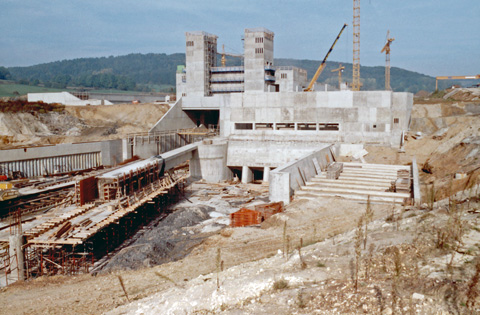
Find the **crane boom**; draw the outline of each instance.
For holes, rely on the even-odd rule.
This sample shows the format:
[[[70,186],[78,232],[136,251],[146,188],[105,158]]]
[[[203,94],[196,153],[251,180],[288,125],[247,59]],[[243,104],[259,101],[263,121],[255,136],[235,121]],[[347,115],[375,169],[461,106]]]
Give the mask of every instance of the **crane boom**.
[[[476,74],[478,75],[464,76],[437,76],[436,79],[436,90],[438,90],[438,80],[450,80],[467,79],[480,79],[480,74]]]
[[[314,76],[310,82],[308,86],[304,91],[312,91],[312,88],[314,84],[317,80],[320,75],[323,71],[326,65],[326,61],[329,55],[330,54],[341,35],[344,30],[347,26],[347,24],[344,24],[342,28],[336,38],[326,55],[323,60],[321,64],[318,68]]]

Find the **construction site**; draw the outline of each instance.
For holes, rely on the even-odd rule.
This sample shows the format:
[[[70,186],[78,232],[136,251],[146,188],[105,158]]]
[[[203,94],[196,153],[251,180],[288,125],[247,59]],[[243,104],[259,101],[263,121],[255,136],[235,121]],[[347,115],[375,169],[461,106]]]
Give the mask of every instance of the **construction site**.
[[[350,86],[341,80],[342,67],[338,67],[339,83],[335,89],[316,82],[346,25],[341,29],[312,79],[308,81],[306,69],[274,65],[274,32],[264,28],[246,28],[243,35],[243,55],[217,51],[217,36],[203,31],[190,31],[185,33],[186,61],[176,69],[176,101],[150,104],[67,106],[64,112],[39,115],[0,113],[0,130],[6,130],[0,152],[0,288],[1,313],[192,313],[275,313],[280,314],[413,313],[461,313],[478,311],[477,279],[480,268],[479,198],[480,150],[480,88],[456,88],[420,97],[407,92],[393,92],[390,85],[390,44],[395,40],[389,36],[380,52],[386,54],[385,91],[361,91],[359,15],[354,4],[353,37],[353,77]],[[242,66],[225,66],[225,55],[241,59]],[[53,96],[36,94],[36,102]],[[473,79],[468,77],[437,77],[437,79]]]

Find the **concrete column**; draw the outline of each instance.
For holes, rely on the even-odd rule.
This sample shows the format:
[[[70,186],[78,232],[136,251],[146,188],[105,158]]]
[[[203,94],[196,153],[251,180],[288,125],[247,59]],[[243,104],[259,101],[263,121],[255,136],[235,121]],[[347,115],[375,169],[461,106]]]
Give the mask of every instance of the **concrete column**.
[[[242,183],[249,183],[253,181],[253,171],[247,166],[243,166],[242,169],[242,177],[241,179]]]
[[[290,197],[293,192],[290,186],[290,174],[287,172],[279,172],[273,171],[271,174],[271,180],[269,184],[270,185],[269,192],[269,198],[271,202],[276,202],[283,201],[285,205],[290,203]]]
[[[269,182],[270,168],[271,167],[264,167],[263,180],[263,182]]]
[[[23,235],[11,235],[9,238],[9,245],[10,265],[10,269],[16,269],[12,271],[11,278],[15,281],[21,281],[25,280],[24,259],[24,254],[22,249],[23,241]]]

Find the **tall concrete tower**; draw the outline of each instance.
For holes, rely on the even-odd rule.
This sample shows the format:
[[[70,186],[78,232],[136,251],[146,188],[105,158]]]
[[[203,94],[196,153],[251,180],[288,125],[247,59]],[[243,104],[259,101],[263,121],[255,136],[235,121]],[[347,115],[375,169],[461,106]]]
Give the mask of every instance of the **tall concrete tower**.
[[[217,44],[217,37],[218,36],[201,31],[195,32],[186,32],[186,76],[187,96],[211,96],[210,81],[210,68],[216,66]]]
[[[244,80],[245,92],[257,91],[264,92],[269,90],[269,86],[273,86],[275,83],[275,71],[273,66],[274,58],[273,46],[274,33],[264,28],[253,28],[251,29],[245,29],[244,44]]]

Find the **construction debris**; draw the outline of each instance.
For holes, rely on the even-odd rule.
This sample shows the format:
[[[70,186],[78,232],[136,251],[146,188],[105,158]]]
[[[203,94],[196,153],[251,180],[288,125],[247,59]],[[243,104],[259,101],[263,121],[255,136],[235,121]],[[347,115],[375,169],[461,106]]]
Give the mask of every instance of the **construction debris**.
[[[240,227],[260,224],[267,219],[273,215],[278,213],[283,212],[284,208],[283,202],[276,202],[278,203],[273,203],[255,206],[253,210],[251,209],[243,208],[236,212],[230,214],[230,226],[235,227]]]

